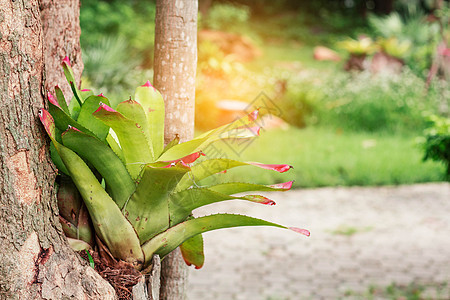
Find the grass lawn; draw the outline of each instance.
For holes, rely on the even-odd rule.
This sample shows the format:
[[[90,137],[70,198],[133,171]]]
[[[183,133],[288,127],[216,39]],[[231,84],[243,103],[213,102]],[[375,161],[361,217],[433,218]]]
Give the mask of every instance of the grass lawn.
[[[414,135],[389,135],[378,133],[373,134],[349,132],[342,132],[331,129],[310,127],[305,129],[291,128],[285,131],[281,130],[262,131],[261,136],[257,138],[244,150],[235,147],[231,144],[224,145],[228,158],[238,158],[245,161],[255,161],[267,163],[287,163],[293,165],[294,169],[282,174],[253,167],[242,167],[229,170],[226,174],[219,174],[220,181],[246,181],[263,184],[295,180],[294,187],[306,187],[366,185],[364,186],[406,184],[444,180],[444,165],[430,161],[422,162],[423,150],[416,144]]]

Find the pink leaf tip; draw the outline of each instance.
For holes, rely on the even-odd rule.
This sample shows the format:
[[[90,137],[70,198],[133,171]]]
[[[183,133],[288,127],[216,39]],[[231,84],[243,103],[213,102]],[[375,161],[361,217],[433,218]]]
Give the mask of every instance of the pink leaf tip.
[[[82,89],[81,92],[85,92],[92,91],[90,89]]]
[[[286,182],[277,184],[270,185],[270,187],[277,189],[287,190],[291,189],[294,181],[290,181]]]
[[[257,126],[253,126],[255,127],[248,127],[248,128],[252,133],[253,134],[256,136],[260,136],[260,131],[261,127]]]
[[[141,86],[143,87],[153,87],[150,81],[149,80],[143,85]]]
[[[273,170],[278,172],[283,173],[293,168],[291,165],[285,164],[265,164],[254,162],[250,162],[251,165],[254,165],[264,169]]]
[[[60,107],[59,103],[57,101],[54,97],[49,91],[47,95],[49,102],[58,107]]]
[[[308,230],[294,227],[289,227],[289,229],[293,231],[304,235],[309,237],[310,236],[310,232]]]
[[[66,130],[74,130],[80,132],[82,132],[80,130],[75,127],[74,127],[70,125],[68,125],[68,129]]]
[[[100,93],[100,94],[96,96],[106,98],[103,94],[104,93]]]
[[[194,162],[201,156],[205,156],[205,155],[202,151],[198,151],[198,152],[193,153],[184,157],[177,161],[180,161],[181,159],[182,164],[186,166]]]
[[[256,110],[252,112],[248,115],[249,121],[255,121],[257,119],[259,112],[258,108],[257,110]]]
[[[272,200],[264,196],[260,195],[248,195],[244,197],[244,198],[250,201],[256,202],[261,204],[273,206],[274,205],[276,205],[275,201]]]
[[[69,67],[71,66],[70,61],[68,56],[67,56],[63,59],[63,63],[67,64]]]
[[[96,113],[102,110],[105,110],[111,112],[116,112],[116,111],[107,105],[101,102],[100,101],[99,108],[93,113]]]

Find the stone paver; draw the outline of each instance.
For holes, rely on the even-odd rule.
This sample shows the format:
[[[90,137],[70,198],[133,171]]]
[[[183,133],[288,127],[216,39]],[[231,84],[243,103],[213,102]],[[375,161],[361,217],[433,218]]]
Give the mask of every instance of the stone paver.
[[[308,238],[287,230],[265,227],[248,227],[215,231],[204,234],[206,259],[204,267],[200,270],[189,269],[188,300],[217,300],[240,299],[250,300],[313,299],[358,299],[354,292],[364,293],[371,286],[385,287],[393,283],[405,285],[416,283],[427,286],[449,283],[446,288],[438,293],[431,288],[425,293],[434,299],[446,299],[450,294],[450,183],[433,183],[398,187],[344,188],[329,188],[298,190],[281,193],[266,193],[278,203],[273,207],[251,204],[241,201],[230,201],[211,205],[195,212],[199,215],[221,212],[245,214],[290,226],[306,228],[312,232]]]

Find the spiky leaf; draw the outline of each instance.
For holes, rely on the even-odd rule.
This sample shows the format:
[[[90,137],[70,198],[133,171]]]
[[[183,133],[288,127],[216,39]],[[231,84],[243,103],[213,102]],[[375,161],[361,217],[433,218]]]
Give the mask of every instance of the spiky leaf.
[[[200,269],[203,265],[205,260],[203,248],[204,248],[203,238],[201,233],[190,238],[181,244],[180,248],[182,256],[187,265],[194,265],[196,269]]]
[[[139,124],[104,104],[103,103],[93,115],[104,123],[112,128],[116,134],[119,140],[123,153],[126,162],[126,166],[133,179],[136,179],[139,175],[143,165],[154,161],[153,155],[146,138]]]
[[[142,242],[167,229],[169,225],[169,211],[168,198],[170,194],[175,187],[178,181],[190,169],[181,164],[164,166],[164,163],[156,163],[152,164],[148,164],[144,167],[143,172],[135,192],[127,203],[123,209],[124,213],[135,229],[141,241]]]
[[[133,228],[123,215],[118,207],[97,180],[95,176],[83,160],[70,149],[58,143],[55,138],[55,126],[52,116],[45,110],[41,108],[40,115],[41,121],[55,146],[62,160],[66,166],[73,181],[77,187],[89,211],[92,221],[95,230],[100,239],[104,241],[113,255],[118,258],[122,259],[131,263],[137,267],[141,265],[144,257],[140,247],[139,240]]]
[[[150,139],[152,142],[154,153],[154,157],[157,158],[161,155],[164,145],[164,124],[165,112],[164,101],[162,95],[149,82],[137,88],[135,94],[135,100],[141,104],[145,112],[148,122],[148,124]]]
[[[275,205],[274,201],[263,196],[259,195],[232,196],[214,191],[207,188],[194,188],[171,194],[169,199],[170,222],[170,226],[175,225],[185,220],[191,214],[194,209],[210,204],[228,200],[244,200],[257,203],[269,205]]]
[[[154,254],[158,254],[161,257],[163,257],[172,251],[186,240],[198,234],[213,230],[225,228],[244,226],[270,226],[293,230],[294,231],[309,236],[309,232],[303,229],[287,227],[274,223],[242,215],[226,214],[216,214],[214,215],[206,216],[188,220],[170,228],[142,245],[142,248],[145,254],[146,259],[145,264],[148,264],[151,258]]]
[[[111,148],[106,145],[96,138],[85,134],[74,129],[68,129],[62,136],[63,144],[74,151],[84,159],[88,161],[102,176],[105,180],[112,198],[121,209],[134,191],[136,187],[134,182],[120,158],[113,152]]]
[[[88,129],[96,135],[100,140],[105,141],[107,136],[109,132],[109,126],[105,125],[103,122],[96,118],[92,115],[99,107],[100,103],[104,103],[109,106],[109,101],[107,98],[100,96],[89,96],[84,102],[81,108],[77,121],[78,123]]]
[[[190,172],[184,176],[178,185],[176,190],[179,191],[187,188],[199,181],[213,175],[227,170],[233,168],[241,166],[245,166],[249,165],[259,167],[264,169],[273,170],[282,173],[288,171],[292,166],[285,164],[264,164],[253,162],[242,162],[237,160],[217,158],[218,159],[210,159],[202,162],[191,167],[191,172]]]

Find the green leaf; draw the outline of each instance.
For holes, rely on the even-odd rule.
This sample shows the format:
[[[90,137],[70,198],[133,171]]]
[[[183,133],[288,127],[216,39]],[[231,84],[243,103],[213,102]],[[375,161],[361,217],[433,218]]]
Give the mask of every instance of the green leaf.
[[[173,226],[181,222],[185,221],[187,217],[191,214],[194,209],[210,204],[228,200],[244,200],[257,203],[269,205],[275,205],[274,201],[263,196],[259,195],[232,196],[213,191],[207,188],[193,188],[175,193],[170,196],[169,200],[170,222],[170,226]]]
[[[109,126],[105,125],[103,122],[96,118],[92,115],[99,107],[100,103],[104,103],[109,106],[109,101],[107,98],[100,96],[89,96],[84,102],[81,108],[77,121],[78,123],[88,129],[96,135],[101,141],[105,141],[107,136],[109,132]]]
[[[142,106],[137,101],[131,100],[124,101],[118,104],[116,110],[124,116],[129,119],[135,122],[136,126],[139,125],[141,130],[144,134],[146,138],[152,154],[152,157],[156,157],[154,153],[152,137],[150,135],[149,126],[146,115]]]
[[[204,248],[203,238],[201,234],[198,234],[188,239],[180,245],[181,254],[184,260],[188,266],[194,265],[196,269],[200,269],[203,265],[205,260],[203,248]]]
[[[98,110],[93,115],[104,123],[112,128],[117,136],[126,162],[126,166],[133,179],[136,179],[140,173],[143,165],[154,161],[153,157],[146,138],[139,124],[134,121],[127,118],[120,113],[116,111],[103,103]]]
[[[175,187],[178,181],[189,169],[181,164],[170,167],[164,167],[162,163],[146,164],[135,192],[127,203],[123,208],[124,214],[132,224],[142,242],[167,229],[169,225],[169,208],[168,199],[169,195]]]
[[[80,91],[76,85],[76,82],[72,68],[68,57],[66,56],[63,60],[62,65],[64,72],[66,78],[69,83],[72,90],[75,98],[79,104],[82,107],[83,99]]]
[[[140,265],[143,259],[143,255],[139,245],[139,240],[135,233],[134,229],[122,214],[119,208],[98,182],[95,176],[81,158],[69,149],[63,146],[57,147],[63,161],[68,169],[73,180],[81,194],[90,214],[97,235],[104,241],[108,248],[115,257],[129,262],[136,266]]]
[[[70,116],[75,120],[77,120],[81,109],[79,104],[78,101],[76,101],[75,97],[72,97],[68,107],[69,108]],[[81,90],[81,94],[83,99],[83,101],[89,97],[90,96],[94,95],[94,93],[90,90]]]
[[[179,191],[185,189],[202,180],[217,173],[222,172],[235,167],[244,166],[250,165],[265,169],[272,170],[282,173],[288,171],[292,166],[284,164],[264,164],[253,162],[243,162],[235,160],[218,158],[216,159],[210,159],[199,163],[191,167],[191,171],[184,176],[178,185],[176,191]]]
[[[175,145],[163,153],[158,159],[158,161],[172,161],[186,156],[195,152],[197,152],[201,145],[205,143],[209,138],[210,137],[205,137],[201,139],[195,139],[179,144]]]
[[[225,228],[244,226],[270,226],[293,230],[294,231],[305,235],[309,235],[309,232],[305,230],[291,227],[286,227],[278,224],[255,218],[241,215],[227,214],[216,214],[214,215],[206,216],[188,220],[168,229],[167,230],[151,239],[142,245],[143,252],[145,253],[145,264],[148,264],[154,254],[158,254],[161,258],[168,254],[185,241],[194,236],[208,231]]]
[[[126,163],[123,152],[118,143],[118,142],[114,136],[116,136],[115,132],[112,130],[110,130],[108,136],[107,134],[106,140],[109,145],[114,152],[121,160],[124,164]]]
[[[89,263],[91,268],[95,269],[95,266],[94,261],[91,255],[88,250],[85,250],[88,257]]]
[[[52,117],[46,110],[40,109],[40,119],[55,146],[71,177],[82,197],[91,217],[94,228],[100,239],[107,245],[113,256],[126,261],[138,267],[142,264],[143,258],[143,254],[141,250],[139,240],[133,228],[123,215],[118,207],[115,203],[102,187],[95,176],[90,169],[82,159],[70,149],[58,143],[55,138],[55,125]]]
[[[171,141],[165,146],[163,151],[162,154],[164,153],[171,148],[176,145],[179,144],[180,139],[177,133],[175,137],[172,141]]]
[[[113,151],[113,150],[96,138],[85,134],[79,131],[72,129],[68,129],[62,136],[63,144],[74,151],[84,159],[88,161],[102,176],[105,180],[112,198],[115,201],[119,208],[122,208],[131,195],[135,190],[136,186],[125,166],[118,156]]]
[[[60,86],[55,86],[55,93],[57,101],[59,105],[62,109],[62,110],[68,114],[69,114],[69,110],[64,95],[62,91],[59,87]]]
[[[50,146],[50,156],[53,162],[58,170],[59,171],[66,175],[69,175],[68,171],[61,159],[53,143],[51,143]]]
[[[70,116],[66,113],[58,106],[49,101],[49,111],[53,118],[56,126],[61,132],[63,132],[69,128],[69,126],[75,127],[76,128],[90,135],[95,136],[95,134],[77,122]]]
[[[205,150],[212,143],[224,139],[235,138],[233,139],[250,138],[257,136],[257,130],[255,128],[256,124],[255,123],[257,112],[256,111],[229,124],[220,127],[203,134],[198,137],[186,142],[174,146],[162,154],[158,159],[160,161],[169,161],[186,156],[192,153]]]
[[[159,157],[163,150],[164,144],[164,126],[165,112],[164,101],[162,95],[149,82],[137,88],[135,94],[135,100],[141,104],[145,112],[148,122],[149,133],[154,152],[154,156],[155,158]]]
[[[245,183],[235,182],[219,184],[207,187],[210,190],[224,194],[228,195],[233,194],[251,191],[285,191],[289,190],[292,186],[293,180],[288,182],[271,185],[262,185],[249,183]]]

